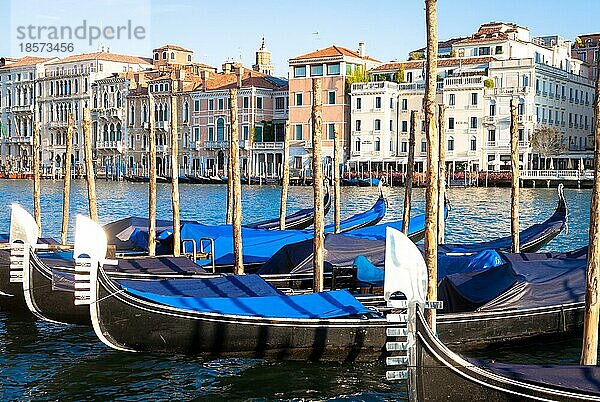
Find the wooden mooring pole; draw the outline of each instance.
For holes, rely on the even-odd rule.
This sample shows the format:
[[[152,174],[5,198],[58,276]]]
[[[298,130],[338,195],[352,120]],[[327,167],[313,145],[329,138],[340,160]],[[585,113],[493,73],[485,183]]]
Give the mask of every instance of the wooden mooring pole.
[[[93,162],[92,141],[92,136],[90,126],[90,109],[85,107],[83,118],[84,155],[86,170],[86,179],[88,196],[90,217],[93,221],[98,222],[97,199],[95,183],[95,175]]]
[[[71,165],[72,143],[74,123],[74,116],[72,112],[69,116],[67,127],[66,152],[63,183],[63,210],[62,215],[61,238],[61,244],[65,246],[67,242],[70,200],[71,170]]]
[[[413,181],[414,169],[415,148],[416,110],[411,110],[410,117],[410,125],[408,149],[408,159],[405,178],[405,189],[402,226],[402,232],[406,235],[408,235],[410,220]]]
[[[231,135],[230,152],[231,175],[228,180],[232,182],[233,195],[231,203],[232,207],[232,223],[233,243],[234,265],[234,274],[240,275],[244,273],[242,245],[242,209],[241,182],[239,158],[239,137],[238,114],[238,91],[236,88],[230,89],[230,97],[231,101],[230,112]]]
[[[334,144],[333,177],[334,203],[334,227],[335,233],[339,233],[341,229],[340,227],[341,223],[341,188],[340,167],[342,163],[342,147],[339,128],[336,124],[334,128]]]
[[[312,143],[313,147],[312,166],[313,173],[314,215],[313,262],[313,291],[318,292],[323,291],[324,281],[324,216],[323,193],[322,152],[322,87],[321,79],[313,79],[312,86],[313,97],[312,114]]]
[[[518,121],[516,100],[513,98],[510,102],[511,120],[510,124],[511,142],[511,163],[512,173],[511,196],[511,230],[512,246],[511,251],[514,253],[520,253],[519,234],[519,177],[520,171],[519,167],[518,128]]]
[[[598,335],[600,312],[599,288],[600,274],[600,73],[596,81],[596,85],[594,107],[594,136],[595,140],[594,163],[594,183],[591,197],[588,252],[587,279],[584,320],[583,339],[581,362],[582,365],[596,365],[598,353]],[[600,72],[600,58],[598,58],[597,65]]]
[[[279,224],[280,230],[285,230],[286,225],[287,203],[289,184],[290,179],[289,162],[289,157],[290,125],[289,120],[287,120],[285,125],[284,142],[284,149],[282,165],[282,184],[280,204],[280,211]]]
[[[234,198],[233,189],[233,182],[232,178],[233,174],[231,156],[232,152],[231,148],[232,140],[232,133],[230,128],[228,137],[229,143],[228,149],[227,168],[227,199],[226,206],[227,209],[226,214],[226,224],[232,224],[233,214],[233,196]]]
[[[427,300],[437,300],[437,249],[438,233],[437,229],[438,221],[438,192],[439,152],[438,133],[436,128],[435,111],[435,104],[437,77],[437,63],[438,45],[436,0],[426,0],[427,53],[426,68],[426,80],[424,105],[427,148],[427,176],[426,199],[425,235],[424,239],[425,257],[428,273]],[[435,333],[436,327],[434,309],[428,309],[427,314],[427,319],[430,326]]]
[[[156,167],[157,163],[156,154],[156,131],[155,108],[155,103],[153,95],[149,92],[149,112],[150,116],[149,129],[149,183],[148,210],[148,253],[150,257],[155,256],[156,252],[156,200],[157,196],[156,181]]]
[[[38,235],[41,236],[41,175],[40,171],[41,165],[41,142],[39,124],[36,120],[34,124],[32,147],[33,154],[33,158],[32,162],[33,166],[33,194],[34,214],[34,218],[38,227]]]
[[[172,173],[171,188],[172,192],[171,197],[172,201],[173,239],[173,253],[174,257],[179,257],[181,250],[180,204],[179,183],[178,136],[178,116],[177,97],[173,92],[171,98],[171,119],[170,123],[171,139],[171,161]],[[174,92],[175,81],[171,87]]]
[[[444,244],[445,240],[445,203],[446,193],[445,189],[446,171],[446,147],[445,124],[445,107],[442,103],[438,108],[439,143],[439,165],[438,188],[438,244]]]

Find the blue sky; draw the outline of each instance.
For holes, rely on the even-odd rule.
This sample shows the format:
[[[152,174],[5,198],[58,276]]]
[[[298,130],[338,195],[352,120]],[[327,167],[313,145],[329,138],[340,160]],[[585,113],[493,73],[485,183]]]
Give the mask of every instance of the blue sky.
[[[241,60],[248,66],[254,63],[254,54],[264,34],[278,75],[287,75],[287,58],[334,44],[356,49],[358,41],[365,41],[368,54],[383,61],[395,59],[404,60],[410,50],[425,46],[424,0],[380,0],[376,2],[347,0],[260,1],[142,0],[89,0],[85,1],[0,0],[5,10],[0,9],[0,33],[5,40],[0,41],[0,55],[15,55],[17,44],[15,38],[15,25],[33,22],[40,25],[45,21],[76,25],[84,18],[93,23],[98,19],[102,25],[123,23],[129,18],[147,28],[148,35],[145,41],[115,41],[106,43],[115,52],[149,56],[152,48],[167,43],[175,43],[195,51],[195,60],[219,66],[227,59]],[[600,32],[600,0],[571,1],[511,0],[498,1],[440,0],[438,6],[440,39],[470,35],[482,23],[492,21],[508,21],[529,27],[535,36],[558,34],[571,40],[579,33]],[[95,51],[102,42],[78,47],[79,52]]]

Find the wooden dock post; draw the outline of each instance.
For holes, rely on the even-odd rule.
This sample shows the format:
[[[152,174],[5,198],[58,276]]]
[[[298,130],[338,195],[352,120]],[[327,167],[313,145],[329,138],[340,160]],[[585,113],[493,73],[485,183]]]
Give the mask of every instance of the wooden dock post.
[[[232,133],[230,128],[228,137],[229,143],[228,149],[227,168],[227,196],[226,209],[227,207],[226,216],[226,224],[232,224],[233,214],[233,200],[234,196],[233,191],[234,191],[233,186],[232,175],[233,175],[231,155],[232,155],[232,151],[231,147],[232,141]]]
[[[150,116],[149,129],[149,194],[148,198],[149,202],[148,211],[148,253],[151,257],[156,255],[156,200],[157,196],[156,181],[156,167],[157,163],[156,156],[156,131],[155,108],[155,103],[153,95],[149,91],[149,112]]]
[[[424,105],[427,148],[427,176],[425,234],[424,240],[425,260],[428,271],[428,279],[427,300],[437,300],[437,247],[438,233],[437,229],[438,221],[438,192],[439,154],[438,132],[436,128],[435,111],[435,104],[437,77],[438,36],[437,29],[437,0],[426,0],[427,53],[426,62],[426,80]],[[428,309],[427,314],[428,322],[434,333],[436,329],[434,309]]]
[[[64,170],[63,189],[63,207],[61,233],[61,245],[67,245],[68,225],[69,218],[70,198],[71,172],[72,136],[73,138],[74,117],[73,113],[69,114],[67,129],[66,148],[66,154]]]
[[[95,175],[93,162],[92,141],[92,136],[90,126],[90,109],[85,107],[83,115],[83,126],[84,148],[84,155],[86,170],[86,178],[88,195],[89,205],[89,211],[90,217],[93,221],[98,222],[97,199],[95,183]]]
[[[511,196],[511,229],[512,247],[511,249],[513,253],[520,253],[519,234],[519,170],[518,126],[517,105],[514,97],[510,102],[511,120],[510,124],[511,142],[511,163],[512,173]]]
[[[410,117],[410,125],[408,149],[408,159],[405,178],[405,190],[403,214],[402,231],[405,235],[408,235],[410,220],[412,194],[412,190],[414,170],[415,144],[416,114],[416,110],[411,110]]]
[[[235,88],[230,88],[230,95],[231,104],[230,109],[231,140],[230,147],[230,153],[231,175],[228,181],[232,182],[233,195],[231,203],[232,209],[233,255],[234,253],[234,274],[240,275],[244,273],[242,245],[242,209],[241,182],[239,158],[239,136],[238,113],[238,90]]]
[[[314,292],[319,292],[323,291],[324,281],[324,218],[323,191],[322,152],[322,86],[321,79],[317,78],[312,81],[313,102],[312,109],[312,143],[313,147],[312,166],[313,173],[314,215],[313,262],[313,277],[314,281],[313,288]]]
[[[34,212],[34,216],[38,229],[38,235],[41,236],[41,175],[40,171],[41,163],[41,141],[39,123],[35,120],[34,125],[32,146],[33,154],[32,162],[33,166],[33,194]]]
[[[181,252],[181,243],[180,210],[179,177],[178,140],[178,115],[177,98],[174,92],[175,81],[173,81],[171,87],[173,92],[171,95],[171,119],[170,123],[171,139],[171,160],[172,174],[171,187],[172,193],[173,233],[173,253],[174,257],[179,257]]]
[[[598,353],[598,333],[600,313],[599,285],[600,277],[600,73],[597,78],[596,83],[594,106],[594,133],[595,139],[594,162],[594,183],[591,197],[588,252],[587,279],[584,320],[583,339],[581,362],[582,365],[596,365]],[[597,62],[600,72],[600,57]]]
[[[446,166],[446,148],[445,123],[445,105],[440,104],[438,108],[439,143],[439,165],[438,188],[438,244],[444,244],[445,240],[445,205],[446,193],[445,188]]]
[[[289,120],[286,120],[285,128],[284,141],[284,149],[282,167],[282,186],[280,204],[280,209],[279,226],[280,230],[285,230],[286,225],[287,203],[289,184],[290,179],[289,164],[289,157],[290,125]]]
[[[342,162],[342,147],[339,127],[335,124],[334,131],[334,145],[333,178],[334,202],[334,227],[335,233],[339,233],[341,229],[340,227],[341,223],[341,189],[340,166]]]

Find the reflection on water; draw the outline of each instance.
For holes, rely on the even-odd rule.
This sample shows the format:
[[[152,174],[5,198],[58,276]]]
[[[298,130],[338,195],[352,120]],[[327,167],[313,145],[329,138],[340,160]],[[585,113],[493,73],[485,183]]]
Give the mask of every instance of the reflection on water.
[[[396,400],[405,397],[404,385],[384,382],[386,368],[382,363],[350,364],[272,362],[243,359],[206,360],[191,356],[172,356],[161,354],[130,354],[110,350],[100,343],[89,329],[38,322],[0,311],[0,399],[59,399],[100,399],[157,400],[222,399],[233,400],[264,399],[301,399]],[[447,222],[447,242],[464,242],[489,239],[510,234],[510,190],[502,188],[449,189],[449,198],[453,207]],[[516,347],[496,346],[472,352],[473,357],[519,362],[577,363],[579,354],[580,336],[549,342],[528,342]],[[147,212],[147,186],[143,184],[97,181],[99,215],[102,223],[132,215],[145,216]],[[180,185],[182,218],[213,224],[224,222],[226,186],[210,185]],[[566,190],[569,213],[569,229],[546,246],[545,250],[565,251],[586,245],[589,215],[589,190]],[[272,186],[243,186],[243,221],[250,222],[278,216],[280,188]],[[555,189],[521,189],[521,227],[544,220],[554,211],[557,197]],[[10,203],[17,202],[32,210],[31,182],[0,180],[0,233],[9,231]],[[42,185],[42,216],[44,235],[58,237],[60,229],[62,188],[60,182],[45,181]],[[377,188],[343,188],[343,218],[369,208],[377,198]],[[74,181],[72,190],[70,223],[72,227],[76,213],[87,213],[86,189],[84,181]],[[290,191],[288,212],[309,206],[312,199],[312,188],[294,186]],[[403,188],[384,189],[388,195],[388,212],[384,221],[400,219],[402,213]],[[170,219],[171,207],[169,185],[158,184],[158,218]],[[415,189],[413,213],[423,213],[423,189]]]

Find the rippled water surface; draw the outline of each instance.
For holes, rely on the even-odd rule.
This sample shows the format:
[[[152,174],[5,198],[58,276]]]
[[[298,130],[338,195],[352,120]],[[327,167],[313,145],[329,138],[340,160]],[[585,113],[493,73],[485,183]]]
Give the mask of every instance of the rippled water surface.
[[[84,399],[157,400],[324,400],[396,400],[405,397],[403,385],[384,381],[386,367],[382,363],[356,364],[299,363],[238,359],[206,360],[191,356],[173,356],[162,354],[129,354],[108,349],[86,328],[46,323],[0,311],[0,400],[80,400]],[[510,190],[503,188],[449,189],[452,210],[447,222],[447,242],[465,242],[496,238],[510,233]],[[574,363],[578,361],[580,338],[537,342],[508,347],[500,346],[472,352],[472,356],[519,362]],[[99,215],[102,223],[133,215],[147,215],[147,186],[143,184],[97,181]],[[213,185],[180,185],[182,219],[192,219],[207,223],[224,223],[226,187]],[[585,245],[587,241],[590,190],[569,190],[565,191],[569,209],[569,228],[546,246],[544,250],[565,251]],[[244,187],[243,202],[244,222],[277,217],[280,187]],[[525,226],[544,220],[554,211],[557,197],[555,189],[521,189],[521,225]],[[62,186],[60,182],[45,181],[42,186],[42,221],[45,236],[59,237],[62,208]],[[0,180],[0,232],[8,232],[11,202],[17,202],[32,210],[31,181]],[[343,217],[368,209],[378,196],[375,188],[343,188]],[[71,200],[71,228],[76,213],[88,213],[85,182],[74,181]],[[288,212],[309,206],[312,198],[312,188],[294,186],[290,191]],[[389,207],[385,220],[399,219],[402,214],[403,188],[387,188]],[[158,184],[158,218],[170,219],[170,186]],[[415,189],[413,211],[418,214],[424,210],[423,190]]]

